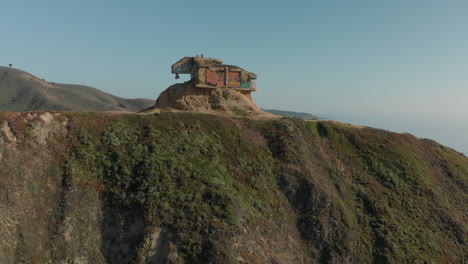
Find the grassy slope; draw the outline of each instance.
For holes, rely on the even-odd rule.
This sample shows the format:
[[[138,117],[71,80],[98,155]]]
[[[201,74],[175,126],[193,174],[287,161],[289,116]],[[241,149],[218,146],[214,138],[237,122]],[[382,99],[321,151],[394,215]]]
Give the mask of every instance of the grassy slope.
[[[10,247],[0,243],[13,260],[27,260],[36,256],[57,261],[86,259],[94,263],[163,260],[173,263],[261,263],[267,262],[292,263],[328,262],[335,263],[374,263],[462,262],[466,254],[466,234],[468,159],[459,153],[428,140],[421,140],[407,134],[398,134],[367,128],[362,129],[325,122],[309,122],[286,118],[274,121],[256,121],[245,119],[228,119],[199,114],[123,115],[110,115],[94,113],[68,113],[67,139],[57,135],[45,146],[33,145],[30,133],[36,131],[22,118],[9,116],[0,113],[0,122],[7,120],[18,138],[25,138],[15,149],[22,155],[14,155],[15,150],[4,149],[0,173],[9,176],[0,184],[31,200],[36,213],[36,229],[29,228],[31,219],[17,217],[16,232],[0,237],[0,241],[11,240]],[[36,173],[27,174],[28,166],[14,166],[24,156],[31,163],[43,161],[42,166],[35,166]],[[0,200],[15,212],[23,210],[22,205],[12,204],[7,196],[0,196]],[[36,249],[27,237],[38,237],[44,241],[45,248]],[[160,238],[157,247],[159,254],[151,253],[151,238]],[[48,213],[37,213],[41,206],[55,209]],[[21,186],[7,178],[23,179],[25,183]],[[44,153],[38,159],[33,152]]]
[[[154,104],[154,100],[144,99],[126,99],[114,96],[91,87],[79,85],[61,84],[44,81],[28,73],[16,69],[4,67],[0,67],[0,110],[5,111],[23,111],[46,110],[71,110],[94,111],[127,111],[136,112],[151,106]]]

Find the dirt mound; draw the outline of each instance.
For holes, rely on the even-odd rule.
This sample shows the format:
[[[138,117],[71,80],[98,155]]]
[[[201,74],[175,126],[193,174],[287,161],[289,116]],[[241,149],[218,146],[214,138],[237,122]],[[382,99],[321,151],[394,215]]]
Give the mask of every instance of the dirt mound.
[[[271,115],[271,114],[265,112],[253,102],[250,94],[243,94],[232,89],[227,88],[207,89],[202,89],[194,87],[192,83],[174,84],[161,93],[156,102],[155,106],[143,112],[154,112],[159,110],[168,108],[176,110],[185,111],[205,113],[220,112],[237,115],[246,116]]]

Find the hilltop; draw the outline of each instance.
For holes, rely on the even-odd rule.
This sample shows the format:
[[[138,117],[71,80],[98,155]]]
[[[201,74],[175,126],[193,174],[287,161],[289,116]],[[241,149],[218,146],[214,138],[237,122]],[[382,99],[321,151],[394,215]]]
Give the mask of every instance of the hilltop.
[[[149,107],[154,104],[154,100],[146,99],[127,99],[118,97],[104,92],[92,87],[80,85],[64,84],[46,81],[26,72],[14,68],[0,67],[0,111],[29,111],[40,110],[103,111],[123,111],[136,112]]]
[[[467,257],[468,157],[433,141],[371,128],[351,126],[328,121],[305,121],[294,118],[259,120],[199,113],[113,114],[86,112],[29,112],[25,113],[0,113],[0,176],[0,230],[0,263],[298,263],[463,263]]]
[[[63,84],[52,82],[48,82],[24,71],[17,69],[0,66],[0,111],[34,111],[38,110],[61,111],[120,111],[137,112],[154,108],[155,100],[140,98],[142,99],[127,99],[115,96],[92,87],[74,84]],[[317,118],[311,114],[288,111],[263,109],[264,111],[275,115],[293,116],[305,119]],[[238,107],[232,107],[234,112],[241,115],[247,115],[253,109],[259,111],[257,106],[242,99]],[[224,101],[229,91],[225,91],[223,95],[218,98],[217,102]],[[171,107],[167,100],[161,107]],[[239,97],[236,93],[232,97]],[[172,87],[181,87],[177,84]]]
[[[190,74],[191,79],[184,83],[178,83],[169,87],[159,95],[154,106],[142,112],[145,113],[158,113],[165,109],[190,112],[229,115],[262,117],[271,118],[276,116],[266,112],[256,105],[252,98],[251,93],[257,91],[256,83],[257,75],[247,71],[237,66],[223,64],[223,61],[216,58],[209,58],[201,56],[184,57],[171,66],[171,71],[177,80],[180,74]]]

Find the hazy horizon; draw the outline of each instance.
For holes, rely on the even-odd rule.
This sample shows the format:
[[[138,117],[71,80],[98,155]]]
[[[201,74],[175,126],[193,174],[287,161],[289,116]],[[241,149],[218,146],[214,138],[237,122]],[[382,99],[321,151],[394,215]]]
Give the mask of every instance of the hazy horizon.
[[[355,116],[351,115],[341,114],[330,115],[324,114],[319,116],[326,120],[334,120],[359,125],[388,130],[393,132],[402,133],[409,133],[417,137],[422,138],[430,139],[464,154],[468,156],[468,140],[465,136],[468,129],[468,119],[461,119],[453,117],[449,117],[436,119],[430,117],[416,116],[393,116],[389,117],[370,115]]]
[[[55,0],[39,1],[14,1],[3,6],[0,23],[3,34],[0,44],[0,65],[12,65],[49,81],[88,85],[118,96],[129,98],[156,98],[161,92],[176,81],[170,71],[170,66],[182,57],[200,54],[221,59],[227,64],[237,65],[258,75],[258,91],[252,96],[260,107],[345,117],[343,121],[374,126],[398,132],[406,132],[436,140],[466,154],[468,145],[464,132],[468,132],[468,58],[468,36],[465,31],[468,24],[468,2],[455,0],[445,1],[426,0],[406,1],[301,1],[269,3],[243,0],[224,3],[217,1],[140,1],[136,2],[94,1],[86,0],[72,3]]]

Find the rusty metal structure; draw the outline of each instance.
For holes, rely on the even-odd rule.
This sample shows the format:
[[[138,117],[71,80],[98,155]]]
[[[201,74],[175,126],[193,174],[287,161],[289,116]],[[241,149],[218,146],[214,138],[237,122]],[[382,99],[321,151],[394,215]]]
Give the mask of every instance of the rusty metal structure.
[[[257,89],[255,81],[258,78],[256,74],[246,71],[239,67],[231,65],[224,65],[220,59],[195,56],[197,57],[185,57],[172,65],[171,72],[176,75],[176,79],[178,79],[180,74],[191,74],[191,80],[197,88],[213,89],[220,88],[230,88],[245,94],[249,94]]]

